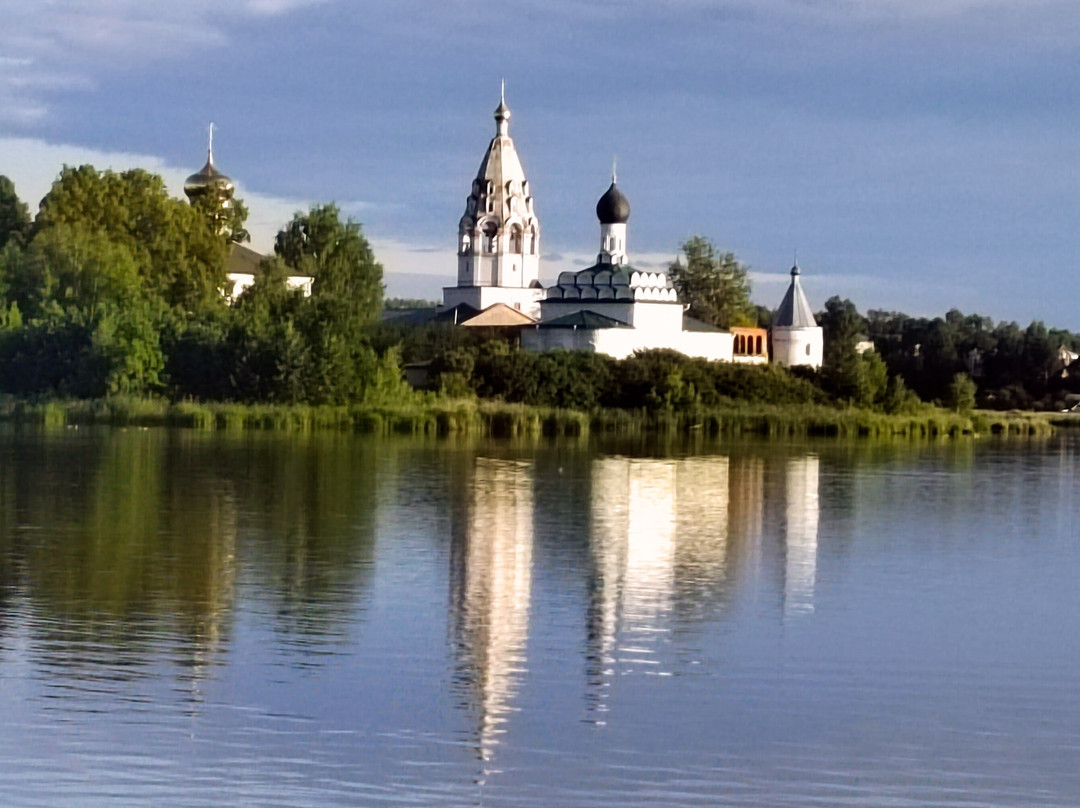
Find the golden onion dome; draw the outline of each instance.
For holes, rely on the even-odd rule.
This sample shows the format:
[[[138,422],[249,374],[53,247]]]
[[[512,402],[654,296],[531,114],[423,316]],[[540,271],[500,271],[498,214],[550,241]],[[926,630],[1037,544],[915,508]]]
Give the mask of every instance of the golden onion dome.
[[[208,159],[206,163],[200,171],[188,177],[184,184],[184,191],[190,200],[211,192],[222,198],[227,199],[231,197],[235,189],[235,185],[231,179],[216,168],[213,158],[213,122],[209,127]]]
[[[212,152],[208,156],[207,162],[200,171],[189,176],[184,182],[184,192],[190,199],[212,191],[220,195],[231,195],[235,189],[235,185],[229,177],[218,170],[214,164]]]

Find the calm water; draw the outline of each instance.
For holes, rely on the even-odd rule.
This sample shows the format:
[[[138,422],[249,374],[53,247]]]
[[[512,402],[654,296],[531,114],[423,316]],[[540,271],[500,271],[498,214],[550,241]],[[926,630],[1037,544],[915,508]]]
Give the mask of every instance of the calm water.
[[[213,436],[190,431],[84,430],[51,433],[0,431],[0,804],[14,806],[837,806],[1075,806],[1080,803],[1080,440],[1065,437],[1034,445],[975,442],[929,446],[716,444],[693,451],[427,443],[341,437]]]

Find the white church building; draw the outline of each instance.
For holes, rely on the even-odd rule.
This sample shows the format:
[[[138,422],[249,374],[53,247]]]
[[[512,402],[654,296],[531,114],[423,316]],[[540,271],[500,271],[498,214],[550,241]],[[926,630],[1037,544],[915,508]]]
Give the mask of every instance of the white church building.
[[[535,351],[562,349],[596,351],[619,359],[645,349],[672,349],[690,356],[723,361],[753,361],[762,358],[736,355],[734,334],[686,316],[684,307],[666,273],[637,270],[628,263],[627,230],[631,206],[613,176],[611,185],[595,205],[600,227],[600,250],[595,264],[585,269],[560,273],[556,283],[545,290],[539,279],[539,225],[528,183],[508,129],[510,112],[503,97],[494,114],[497,129],[474,179],[458,229],[458,284],[444,288],[442,311],[467,307],[479,312],[512,309],[532,320],[521,328],[521,347]],[[821,366],[821,333],[799,284],[797,269],[773,327],[773,342],[781,347],[776,362]]]

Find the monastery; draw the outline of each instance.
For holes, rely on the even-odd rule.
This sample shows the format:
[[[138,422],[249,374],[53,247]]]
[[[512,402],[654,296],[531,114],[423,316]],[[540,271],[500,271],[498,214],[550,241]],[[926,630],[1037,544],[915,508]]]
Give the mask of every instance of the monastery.
[[[442,313],[454,312],[453,322],[468,326],[520,326],[522,346],[527,350],[542,351],[557,349],[588,350],[623,358],[638,350],[664,348],[711,360],[757,363],[768,363],[771,343],[772,361],[779,364],[821,367],[824,338],[801,286],[798,265],[791,269],[791,282],[769,330],[757,328],[720,329],[687,316],[667,273],[636,270],[628,261],[627,229],[631,208],[613,173],[611,185],[597,201],[596,212],[600,227],[600,248],[595,264],[577,272],[561,272],[555,284],[545,289],[540,281],[540,228],[530,187],[509,132],[510,111],[503,96],[494,114],[496,131],[481,162],[458,226],[458,260],[457,285],[444,288]]]
[[[613,172],[612,181],[595,206],[600,228],[600,248],[594,265],[576,272],[561,272],[554,284],[545,288],[540,280],[540,227],[529,184],[509,131],[510,111],[503,96],[494,113],[496,128],[467,197],[465,211],[458,224],[457,284],[444,288],[439,318],[461,325],[520,329],[522,348],[534,351],[561,349],[594,351],[622,359],[643,349],[672,349],[693,357],[741,363],[794,365],[822,366],[823,336],[800,284],[799,266],[791,268],[791,282],[768,330],[750,327],[722,329],[689,317],[667,273],[636,270],[628,261],[627,228],[632,209]],[[235,184],[214,165],[212,126],[206,164],[185,181],[184,192],[192,202],[211,194],[219,210],[226,211],[232,203]],[[262,256],[241,244],[233,244],[226,269],[230,287],[222,291],[232,301],[254,282]],[[289,285],[309,296],[314,279],[300,275],[287,278]]]

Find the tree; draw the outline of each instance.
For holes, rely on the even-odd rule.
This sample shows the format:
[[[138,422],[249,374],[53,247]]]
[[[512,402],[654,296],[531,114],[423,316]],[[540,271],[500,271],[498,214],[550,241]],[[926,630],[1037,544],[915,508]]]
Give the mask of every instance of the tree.
[[[245,224],[248,217],[248,209],[241,199],[234,197],[228,201],[228,205],[223,207],[221,199],[213,194],[205,194],[195,197],[191,202],[191,206],[207,219],[215,230],[229,242],[250,242],[250,234],[245,228]]]
[[[7,177],[0,174],[0,252],[9,243],[20,245],[24,244],[30,232],[31,219],[26,204],[20,200],[16,194],[13,182]]]
[[[335,204],[314,205],[307,214],[297,213],[276,238],[275,253],[291,272],[313,276],[312,295],[296,312],[296,326],[311,353],[304,380],[305,398],[315,402],[338,402],[362,400],[383,388],[388,372],[388,352],[381,359],[372,347],[366,330],[379,316],[383,300],[382,270],[358,223],[352,220],[342,221]]]
[[[35,235],[55,226],[66,224],[86,232],[101,231],[114,243],[125,247],[134,259],[143,282],[150,291],[168,305],[189,312],[208,305],[225,305],[219,291],[225,280],[224,264],[228,248],[227,240],[215,231],[210,220],[202,212],[179,200],[170,197],[161,177],[139,169],[116,173],[109,171],[100,172],[91,166],[85,165],[77,168],[65,167],[42,202],[34,224]]]
[[[823,353],[822,379],[825,389],[837,398],[860,403],[866,399],[863,375],[866,369],[856,349],[859,335],[865,330],[866,322],[851,301],[834,296],[825,303],[825,310],[817,315],[817,320],[823,331],[824,348]]]
[[[965,414],[969,413],[974,409],[977,389],[976,384],[967,373],[956,373],[949,385],[946,398],[946,405],[958,413]]]
[[[5,341],[5,383],[21,394],[47,392],[93,396],[109,393],[147,394],[160,388],[164,362],[158,330],[162,303],[146,296],[134,259],[124,245],[112,242],[103,231],[85,231],[62,223],[36,234],[19,262],[7,266],[9,289],[16,311],[26,318],[26,328],[18,335]]]
[[[733,253],[719,251],[707,238],[695,236],[682,243],[682,255],[669,264],[668,273],[681,301],[688,306],[688,312],[691,316],[721,328],[755,324],[755,309],[750,300],[750,284],[747,274],[747,268],[736,259]]]
[[[275,252],[295,273],[314,276],[312,295],[317,300],[335,302],[359,324],[376,321],[381,310],[383,297],[382,267],[376,260],[367,239],[362,235],[360,224],[351,219],[342,222],[336,204],[314,205],[307,214],[297,213],[292,220],[276,237]]]

